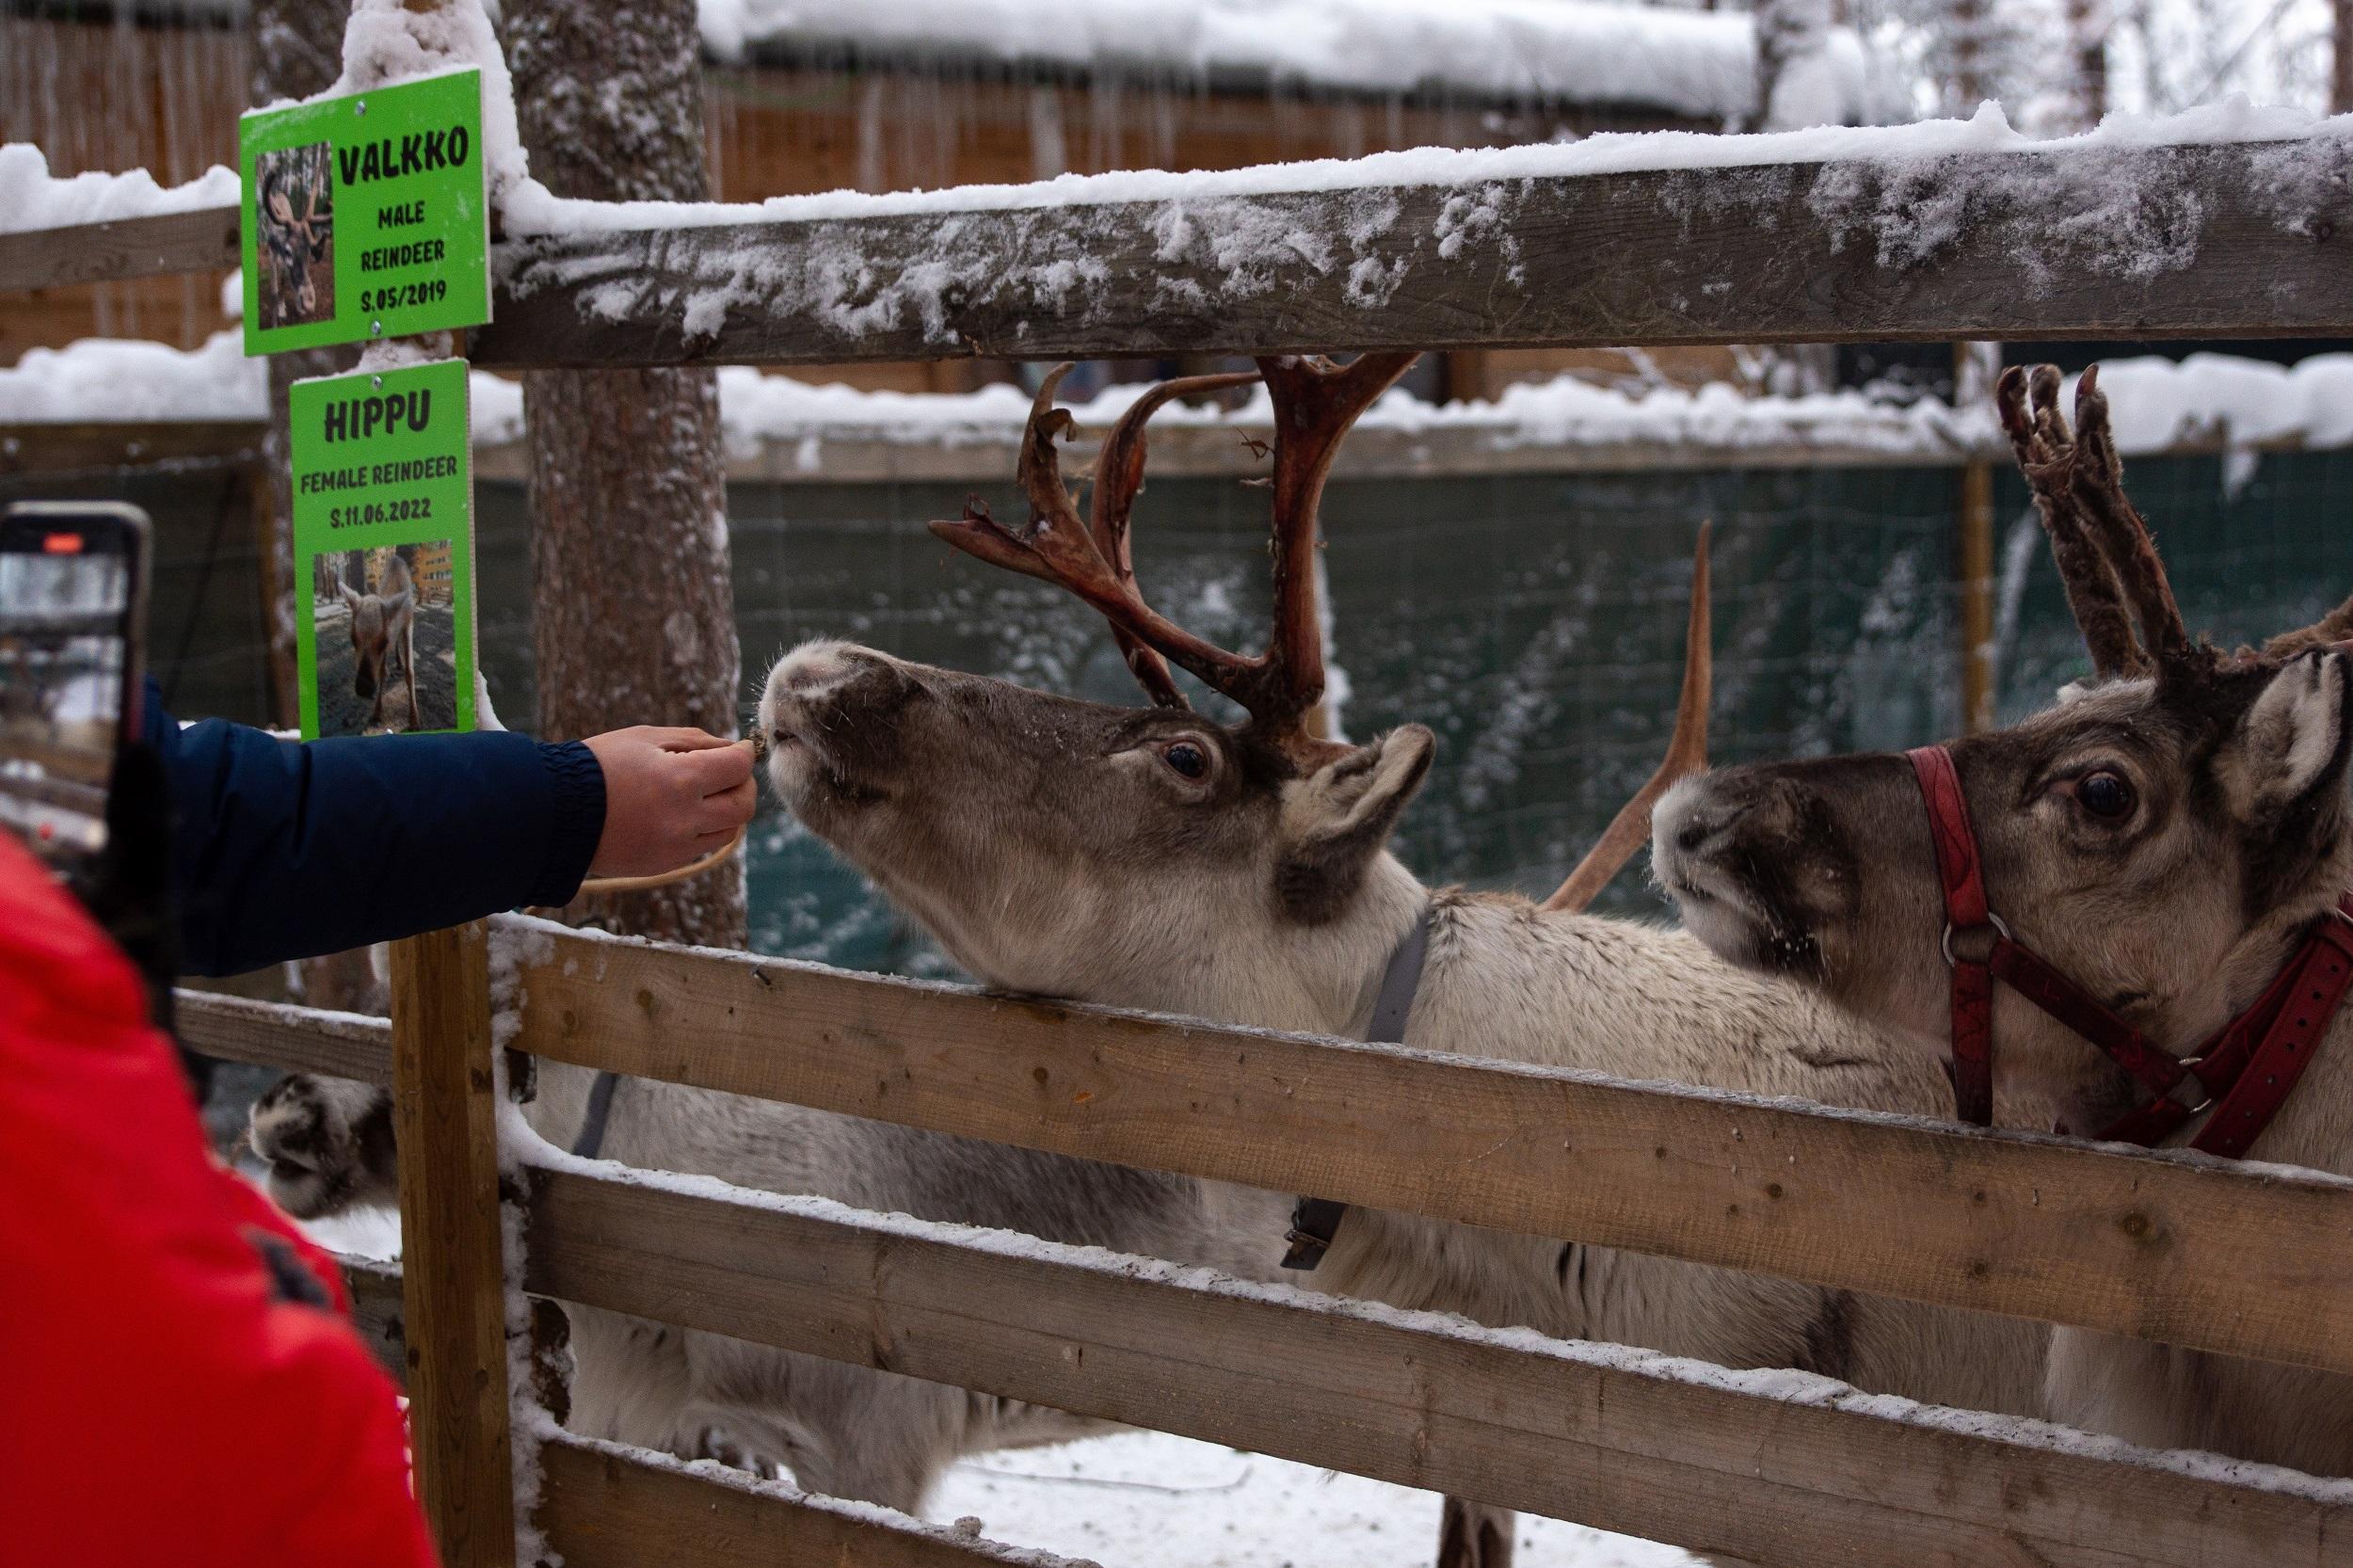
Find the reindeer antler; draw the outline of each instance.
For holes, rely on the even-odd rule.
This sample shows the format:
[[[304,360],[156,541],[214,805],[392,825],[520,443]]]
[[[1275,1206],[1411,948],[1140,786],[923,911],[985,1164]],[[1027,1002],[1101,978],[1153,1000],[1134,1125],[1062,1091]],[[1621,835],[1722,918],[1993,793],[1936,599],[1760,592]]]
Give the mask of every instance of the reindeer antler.
[[[2050,538],[2072,607],[2100,673],[2182,678],[2212,669],[2212,651],[2191,642],[2147,524],[2123,492],[2121,463],[2095,364],[2078,378],[2073,437],[2057,408],[2058,371],[2043,364],[2031,373],[2033,413],[2028,415],[2020,398],[2021,370],[2005,371],[1997,387],[1997,405]]]
[[[1098,462],[1091,524],[1082,524],[1060,474],[1053,440],[1074,422],[1052,402],[1068,363],[1050,372],[1037,394],[1024,437],[1017,475],[1033,512],[1025,530],[1007,530],[976,498],[960,520],[929,525],[941,539],[987,562],[1061,584],[1103,613],[1140,682],[1158,705],[1184,706],[1166,665],[1171,662],[1246,709],[1258,733],[1300,760],[1318,760],[1338,748],[1308,736],[1305,718],[1321,696],[1324,677],[1313,577],[1318,504],[1339,442],[1359,415],[1413,364],[1417,353],[1365,354],[1343,368],[1319,358],[1261,359],[1259,372],[1188,378],[1164,384],[1139,400],[1111,431]],[[1275,415],[1273,516],[1273,631],[1268,648],[1256,658],[1231,653],[1187,632],[1146,605],[1134,581],[1128,517],[1144,467],[1143,429],[1151,413],[1174,396],[1241,384],[1260,376],[1268,383]]]
[[[2004,369],[1996,386],[1997,408],[2051,546],[2072,612],[2091,655],[2096,674],[2105,678],[2146,673],[2148,664],[2134,636],[2115,572],[2090,532],[2071,487],[2078,448],[2057,404],[2060,376],[2057,366],[2043,363],[2031,372],[2032,413],[2027,408],[2029,375],[2022,366]]]
[[[2265,644],[2260,656],[2266,661],[2279,662],[2313,648],[2330,647],[2353,637],[2353,597],[2310,626],[2276,636]]]
[[[1258,378],[1254,372],[1235,372],[1174,379],[1153,387],[1132,404],[1106,436],[1096,463],[1088,515],[1096,546],[1117,577],[1134,594],[1137,590],[1132,560],[1130,519],[1134,498],[1142,487],[1146,452],[1144,429],[1154,413],[1170,400],[1242,386]],[[1176,686],[1166,661],[1114,620],[1111,631],[1127,663],[1156,706],[1182,708],[1189,706]],[[1045,397],[1069,367],[1065,364],[1051,374]]]
[[[1582,911],[1651,837],[1651,815],[1658,800],[1679,779],[1706,767],[1708,711],[1712,689],[1712,620],[1710,551],[1712,523],[1703,522],[1695,552],[1687,624],[1686,659],[1673,730],[1662,761],[1642,787],[1621,808],[1592,848],[1555,892],[1540,906],[1547,912]]]
[[[2097,365],[2087,368],[2078,381],[2075,413],[2077,457],[2070,471],[2071,492],[2091,523],[2138,626],[2142,646],[2161,674],[2185,672],[2204,665],[2191,643],[2163,565],[2145,522],[2122,491],[2121,460],[2114,442],[2105,396],[2099,390]]]

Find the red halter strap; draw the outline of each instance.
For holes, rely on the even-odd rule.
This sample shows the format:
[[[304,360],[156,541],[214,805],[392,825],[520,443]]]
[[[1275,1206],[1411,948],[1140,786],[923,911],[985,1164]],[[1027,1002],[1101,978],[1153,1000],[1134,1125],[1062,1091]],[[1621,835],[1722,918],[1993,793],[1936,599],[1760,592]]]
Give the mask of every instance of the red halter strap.
[[[2229,1158],[2241,1157],[2284,1103],[2353,984],[2353,895],[2320,922],[2262,997],[2186,1059],[2175,1059],[2016,939],[1989,905],[1977,840],[1950,752],[1940,744],[1908,752],[1928,812],[1945,910],[1943,951],[1952,971],[1951,1048],[1957,1117],[1977,1125],[1991,1125],[1993,1090],[1992,985],[1998,979],[2115,1061],[2151,1092],[2153,1099],[2098,1134],[2103,1139],[2155,1144],[2195,1115],[2216,1110],[2190,1146]]]

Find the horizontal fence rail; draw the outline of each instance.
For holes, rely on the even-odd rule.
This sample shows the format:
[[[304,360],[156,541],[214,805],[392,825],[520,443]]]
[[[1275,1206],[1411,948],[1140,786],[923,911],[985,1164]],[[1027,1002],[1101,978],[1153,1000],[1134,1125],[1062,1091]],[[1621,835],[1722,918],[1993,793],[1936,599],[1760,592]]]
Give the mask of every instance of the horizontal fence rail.
[[[1495,181],[584,234],[521,240],[501,248],[495,321],[473,339],[472,356],[483,366],[580,366],[684,362],[832,362],[990,356],[1032,360],[1161,354],[1905,340],[2342,335],[2353,329],[2353,200],[2344,142],[2101,149]]]
[[[540,1451],[542,1484],[537,1526],[567,1568],[975,1568],[988,1563],[1022,1568],[1095,1568],[1036,1550],[1008,1547],[949,1529],[884,1518],[877,1510],[802,1495],[738,1474],[686,1467],[664,1458],[559,1434],[550,1436]]]
[[[1987,339],[2341,336],[2352,333],[2353,140],[2139,148],[2117,146],[1404,185],[563,234],[497,246],[495,319],[470,340],[477,365],[556,368],[696,362],[828,363],[987,356],[1032,360],[1217,352]],[[234,208],[0,235],[0,290],[235,264]]]
[[[636,942],[535,924],[520,940],[522,1012],[513,1047],[555,1060],[1054,1152],[1802,1279],[1811,1283],[2111,1331],[2139,1338],[2353,1372],[2353,1184],[1848,1112],[1021,999],[725,953]]]
[[[0,477],[34,474],[56,476],[104,472],[127,467],[163,467],[189,471],[260,464],[266,425],[259,420],[0,421]]]
[[[182,212],[47,229],[0,232],[0,291],[34,290],[88,282],[117,281],[170,274],[222,270],[237,267],[240,257],[240,212],[233,203]]]
[[[174,993],[175,1028],[182,1044],[201,1054],[249,1064],[349,1079],[380,1085],[392,1084],[391,1025],[384,1018],[257,1000],[232,995],[183,988]]]
[[[1776,1397],[1715,1369],[1609,1347],[1575,1346],[1299,1293],[1216,1282],[1212,1275],[1017,1238],[998,1238],[791,1201],[739,1201],[572,1173],[537,1171],[528,1201],[526,1288],[585,1304],[1593,1525],[1785,1568],[1858,1560],[1974,1568],[1996,1561],[2090,1567],[2332,1564],[2353,1519],[2353,1490],[2288,1477],[2270,1488],[2120,1446],[2061,1448],[1986,1418],[1977,1430],[1901,1416],[1905,1403],[1817,1388],[1811,1401]]]

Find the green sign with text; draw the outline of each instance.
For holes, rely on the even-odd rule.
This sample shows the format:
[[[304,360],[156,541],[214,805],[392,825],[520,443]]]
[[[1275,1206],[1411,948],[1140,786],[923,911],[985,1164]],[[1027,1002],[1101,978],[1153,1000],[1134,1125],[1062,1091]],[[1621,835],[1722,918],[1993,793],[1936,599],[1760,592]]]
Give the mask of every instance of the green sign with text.
[[[296,617],[301,731],[305,737],[472,729],[475,720],[475,638],[467,364],[452,359],[403,369],[298,381],[290,390],[293,530],[298,584],[308,587]]]
[[[245,349],[258,354],[476,326],[488,321],[488,208],[481,133],[481,71],[472,68],[365,92],[247,114],[240,122]]]

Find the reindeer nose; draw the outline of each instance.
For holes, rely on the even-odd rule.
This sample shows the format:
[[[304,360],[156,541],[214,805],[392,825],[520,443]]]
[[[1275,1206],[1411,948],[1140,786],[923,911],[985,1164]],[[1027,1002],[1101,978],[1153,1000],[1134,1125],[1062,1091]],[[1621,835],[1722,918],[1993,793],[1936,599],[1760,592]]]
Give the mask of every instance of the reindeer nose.
[[[806,705],[814,705],[869,677],[888,672],[894,665],[886,656],[837,640],[808,643],[787,654],[772,670],[767,685],[771,697],[787,696]]]
[[[1658,803],[1653,813],[1654,843],[1687,856],[1700,854],[1738,819],[1742,808],[1739,803],[1725,801],[1709,777],[1694,777],[1678,782]]]

